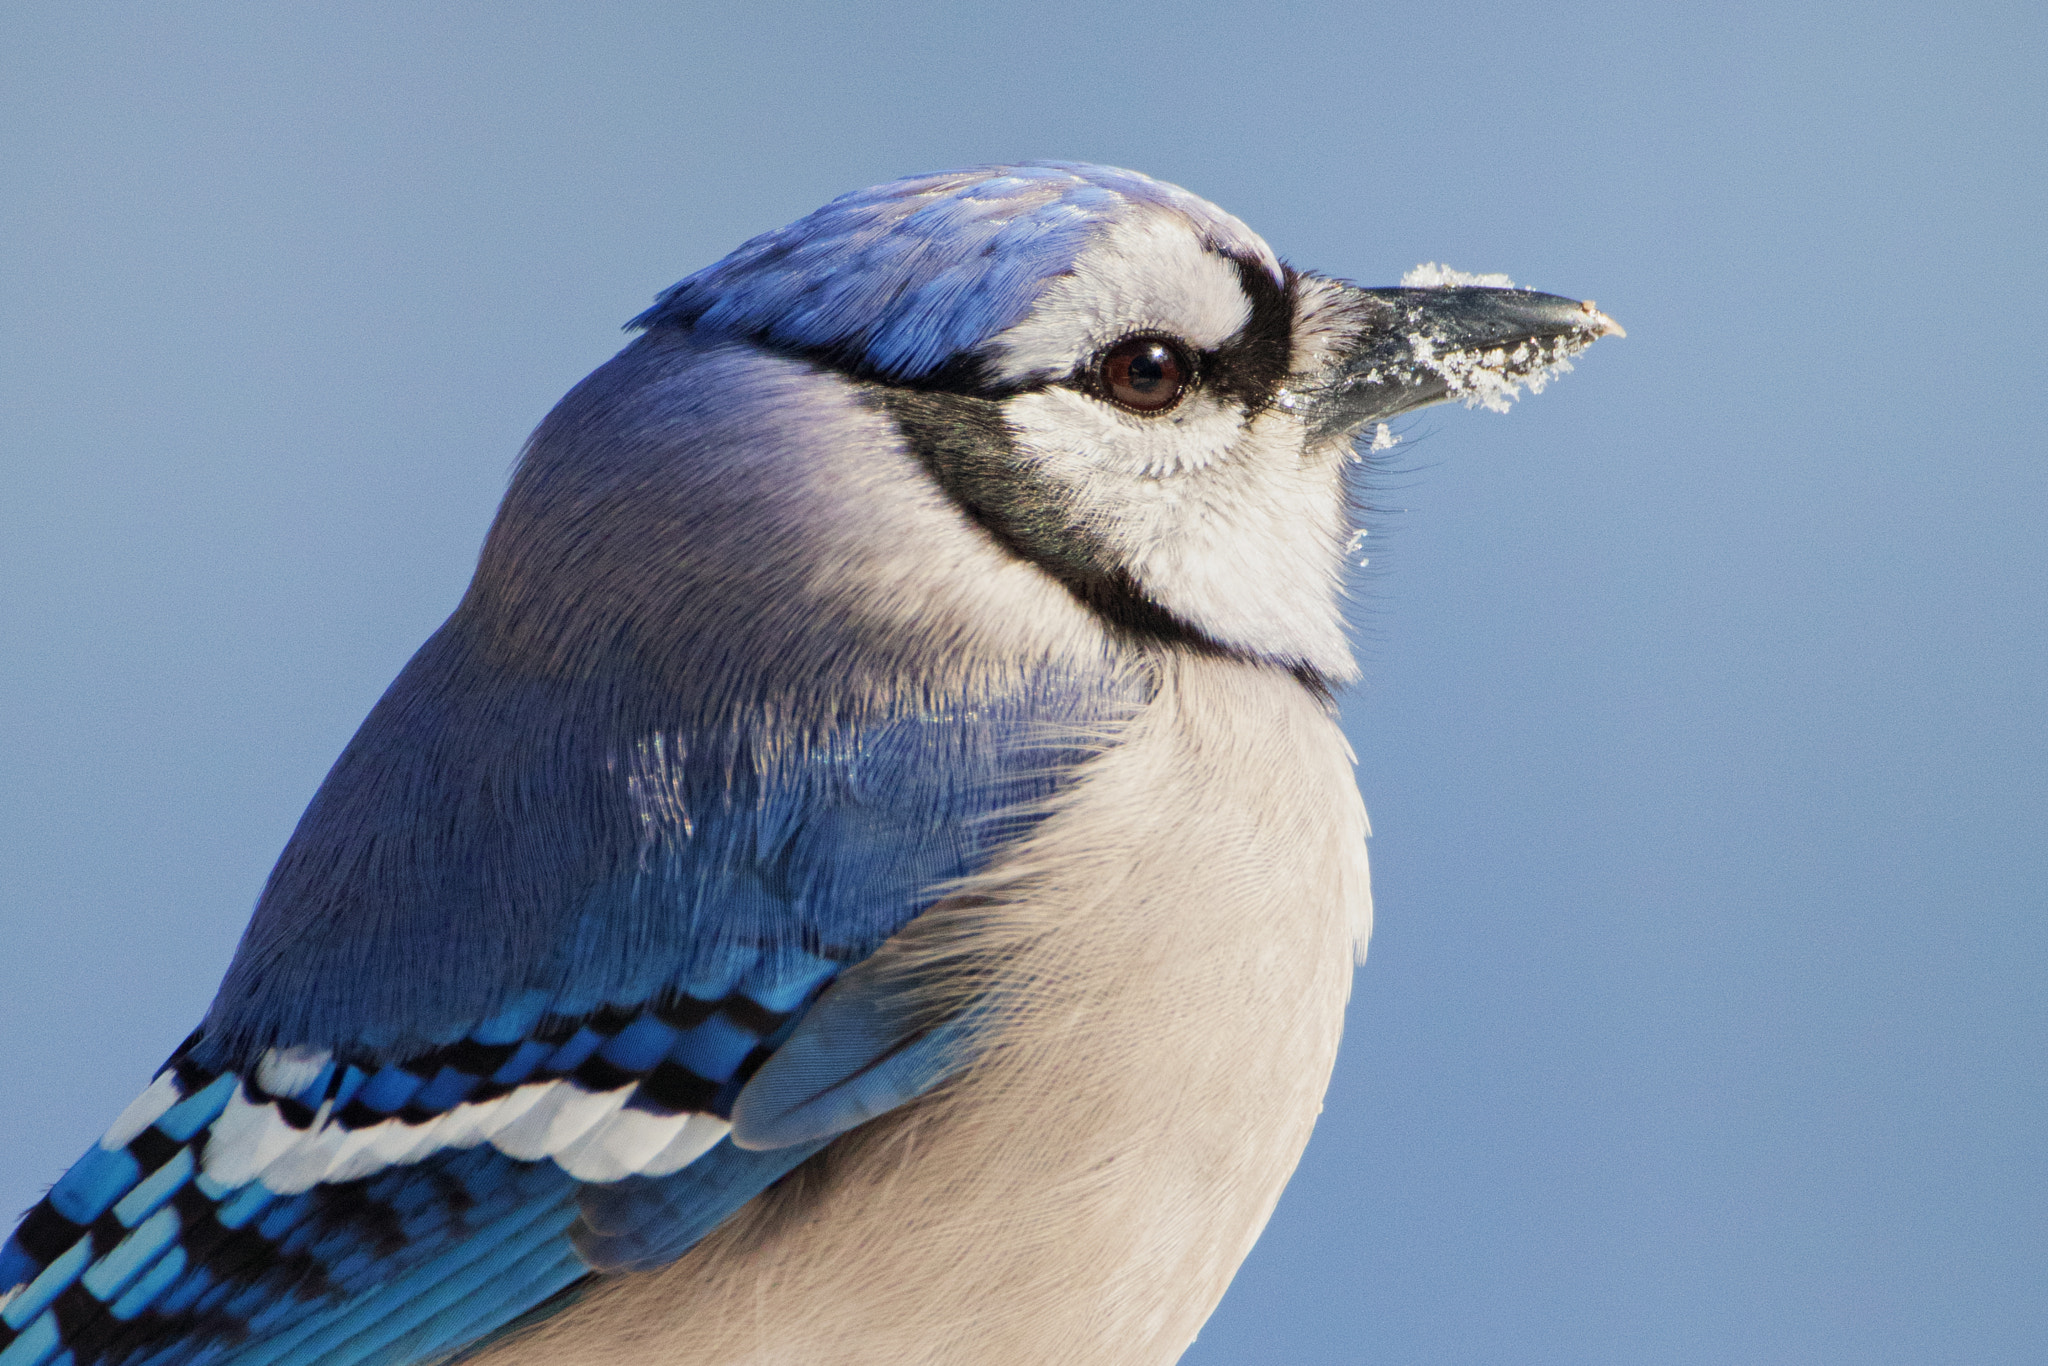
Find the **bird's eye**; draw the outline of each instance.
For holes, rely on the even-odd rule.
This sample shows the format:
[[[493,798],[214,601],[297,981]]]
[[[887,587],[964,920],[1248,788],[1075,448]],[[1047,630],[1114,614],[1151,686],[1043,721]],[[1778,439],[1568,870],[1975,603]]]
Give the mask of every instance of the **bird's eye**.
[[[1156,337],[1131,337],[1104,351],[1098,364],[1098,377],[1102,390],[1119,405],[1141,412],[1160,412],[1176,403],[1192,382],[1194,368],[1190,357],[1172,341]]]

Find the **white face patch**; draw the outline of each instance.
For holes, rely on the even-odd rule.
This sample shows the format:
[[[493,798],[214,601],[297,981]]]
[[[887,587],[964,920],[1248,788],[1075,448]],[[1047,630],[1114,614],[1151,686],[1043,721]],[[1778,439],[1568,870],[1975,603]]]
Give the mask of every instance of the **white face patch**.
[[[1011,421],[1023,430],[1047,435],[1045,444],[1031,446],[1047,476],[1071,485],[1103,473],[1160,480],[1225,461],[1244,430],[1244,414],[1239,406],[1198,390],[1170,412],[1152,416],[1132,413],[1104,400],[1062,386],[1020,394],[1005,406]]]
[[[1348,531],[1342,480],[1344,448],[1310,451],[1303,419],[1276,406],[1248,420],[1237,407],[1217,404],[1179,428],[1152,419],[1155,430],[1132,435],[1096,410],[1113,406],[1067,389],[1021,395],[1007,406],[1020,457],[1036,478],[1059,491],[1063,504],[1079,512],[1088,532],[1160,606],[1222,644],[1291,665],[1306,665],[1337,681],[1355,676],[1338,604],[1339,569]]]
[[[994,380],[1004,385],[1061,379],[1104,347],[1135,332],[1156,332],[1177,337],[1199,350],[1214,348],[1238,332],[1250,318],[1251,308],[1233,262],[1207,249],[1180,217],[1143,206],[1134,206],[1129,217],[1107,229],[1075,262],[1073,269],[1047,288],[1028,317],[997,337],[989,351]]]
[[[1136,333],[1160,333],[1206,354],[1240,340],[1254,313],[1235,261],[1208,249],[1183,220],[1145,210],[1110,228],[1043,297],[1030,316],[998,338],[990,353],[997,383],[1046,383],[1004,401],[1004,412],[1023,474],[1066,509],[1078,535],[1130,576],[1143,593],[1185,623],[1226,646],[1343,681],[1355,675],[1339,609],[1340,570],[1349,529],[1342,481],[1349,441],[1311,443],[1304,418],[1284,392],[1254,412],[1255,399],[1198,384],[1178,405],[1157,414],[1139,414],[1061,382],[1084,368],[1108,345]],[[1290,388],[1317,384],[1350,335],[1334,289],[1306,280],[1295,297]]]

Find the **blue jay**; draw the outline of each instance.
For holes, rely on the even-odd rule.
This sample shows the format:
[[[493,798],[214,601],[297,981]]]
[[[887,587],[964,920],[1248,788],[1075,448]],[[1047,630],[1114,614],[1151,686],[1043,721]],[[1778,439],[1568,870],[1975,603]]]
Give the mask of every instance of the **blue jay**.
[[[295,828],[201,1026],[0,1248],[0,1366],[401,1366],[461,1357],[503,1366],[657,1363],[1170,1363],[1186,1348],[1265,1222],[1318,1113],[1369,911],[1364,815],[1330,697],[1354,673],[1339,605],[1355,440],[1389,416],[1447,397],[1497,405],[1615,327],[1590,304],[1453,280],[1371,291],[1286,266],[1239,220],[1174,186],[1099,166],[1047,162],[914,177],[845,196],[678,283],[632,323],[640,335],[565,397],[531,437],[461,603],[380,699]]]

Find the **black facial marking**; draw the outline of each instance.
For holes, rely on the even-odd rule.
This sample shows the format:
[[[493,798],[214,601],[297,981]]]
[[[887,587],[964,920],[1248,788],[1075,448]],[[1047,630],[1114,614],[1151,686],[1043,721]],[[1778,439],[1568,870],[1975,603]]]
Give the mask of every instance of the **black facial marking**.
[[[1232,262],[1251,309],[1247,322],[1232,339],[1198,357],[1195,385],[1242,404],[1248,414],[1255,414],[1271,404],[1286,380],[1291,364],[1293,312],[1297,275],[1284,267],[1285,284],[1276,283],[1264,265],[1253,259],[1222,252]],[[1091,357],[1074,376],[1054,381],[1002,382],[996,376],[991,356],[973,349],[956,353],[934,369],[917,376],[884,376],[866,358],[865,338],[854,338],[829,346],[803,346],[773,339],[762,328],[733,334],[731,339],[748,341],[767,350],[831,369],[853,380],[891,390],[997,400],[1062,382],[1095,394],[1100,388]],[[651,332],[671,328],[688,331],[703,310],[676,310],[651,323],[646,314],[629,324]]]
[[[1082,520],[1021,466],[1011,432],[995,399],[874,384],[863,387],[863,397],[893,418],[906,441],[962,510],[1005,549],[1049,573],[1122,636],[1212,653],[1230,652],[1147,596]]]
[[[867,359],[864,337],[828,346],[805,346],[772,339],[763,328],[747,332],[714,335],[710,341],[738,340],[749,342],[767,351],[829,369],[858,382],[888,386],[895,389],[996,399],[1045,387],[1044,382],[1002,383],[995,378],[991,358],[973,351],[957,352],[931,371],[913,377],[882,375]],[[646,327],[649,335],[671,328],[687,333],[694,316],[680,315]]]
[[[1296,275],[1287,271],[1285,285],[1277,284],[1263,265],[1244,258],[1232,257],[1242,288],[1251,306],[1248,320],[1235,336],[1204,356],[1203,383],[1215,393],[1242,404],[1248,414],[1260,412],[1274,401],[1290,373]]]

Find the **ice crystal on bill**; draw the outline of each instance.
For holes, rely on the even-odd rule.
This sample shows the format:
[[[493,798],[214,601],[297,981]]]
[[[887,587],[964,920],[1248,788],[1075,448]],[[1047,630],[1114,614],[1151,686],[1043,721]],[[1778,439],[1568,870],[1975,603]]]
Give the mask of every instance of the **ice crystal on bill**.
[[[1443,288],[1461,286],[1504,288],[1515,288],[1513,281],[1505,273],[1468,273],[1434,262],[1417,265],[1407,272],[1400,281],[1401,286],[1407,288]]]

